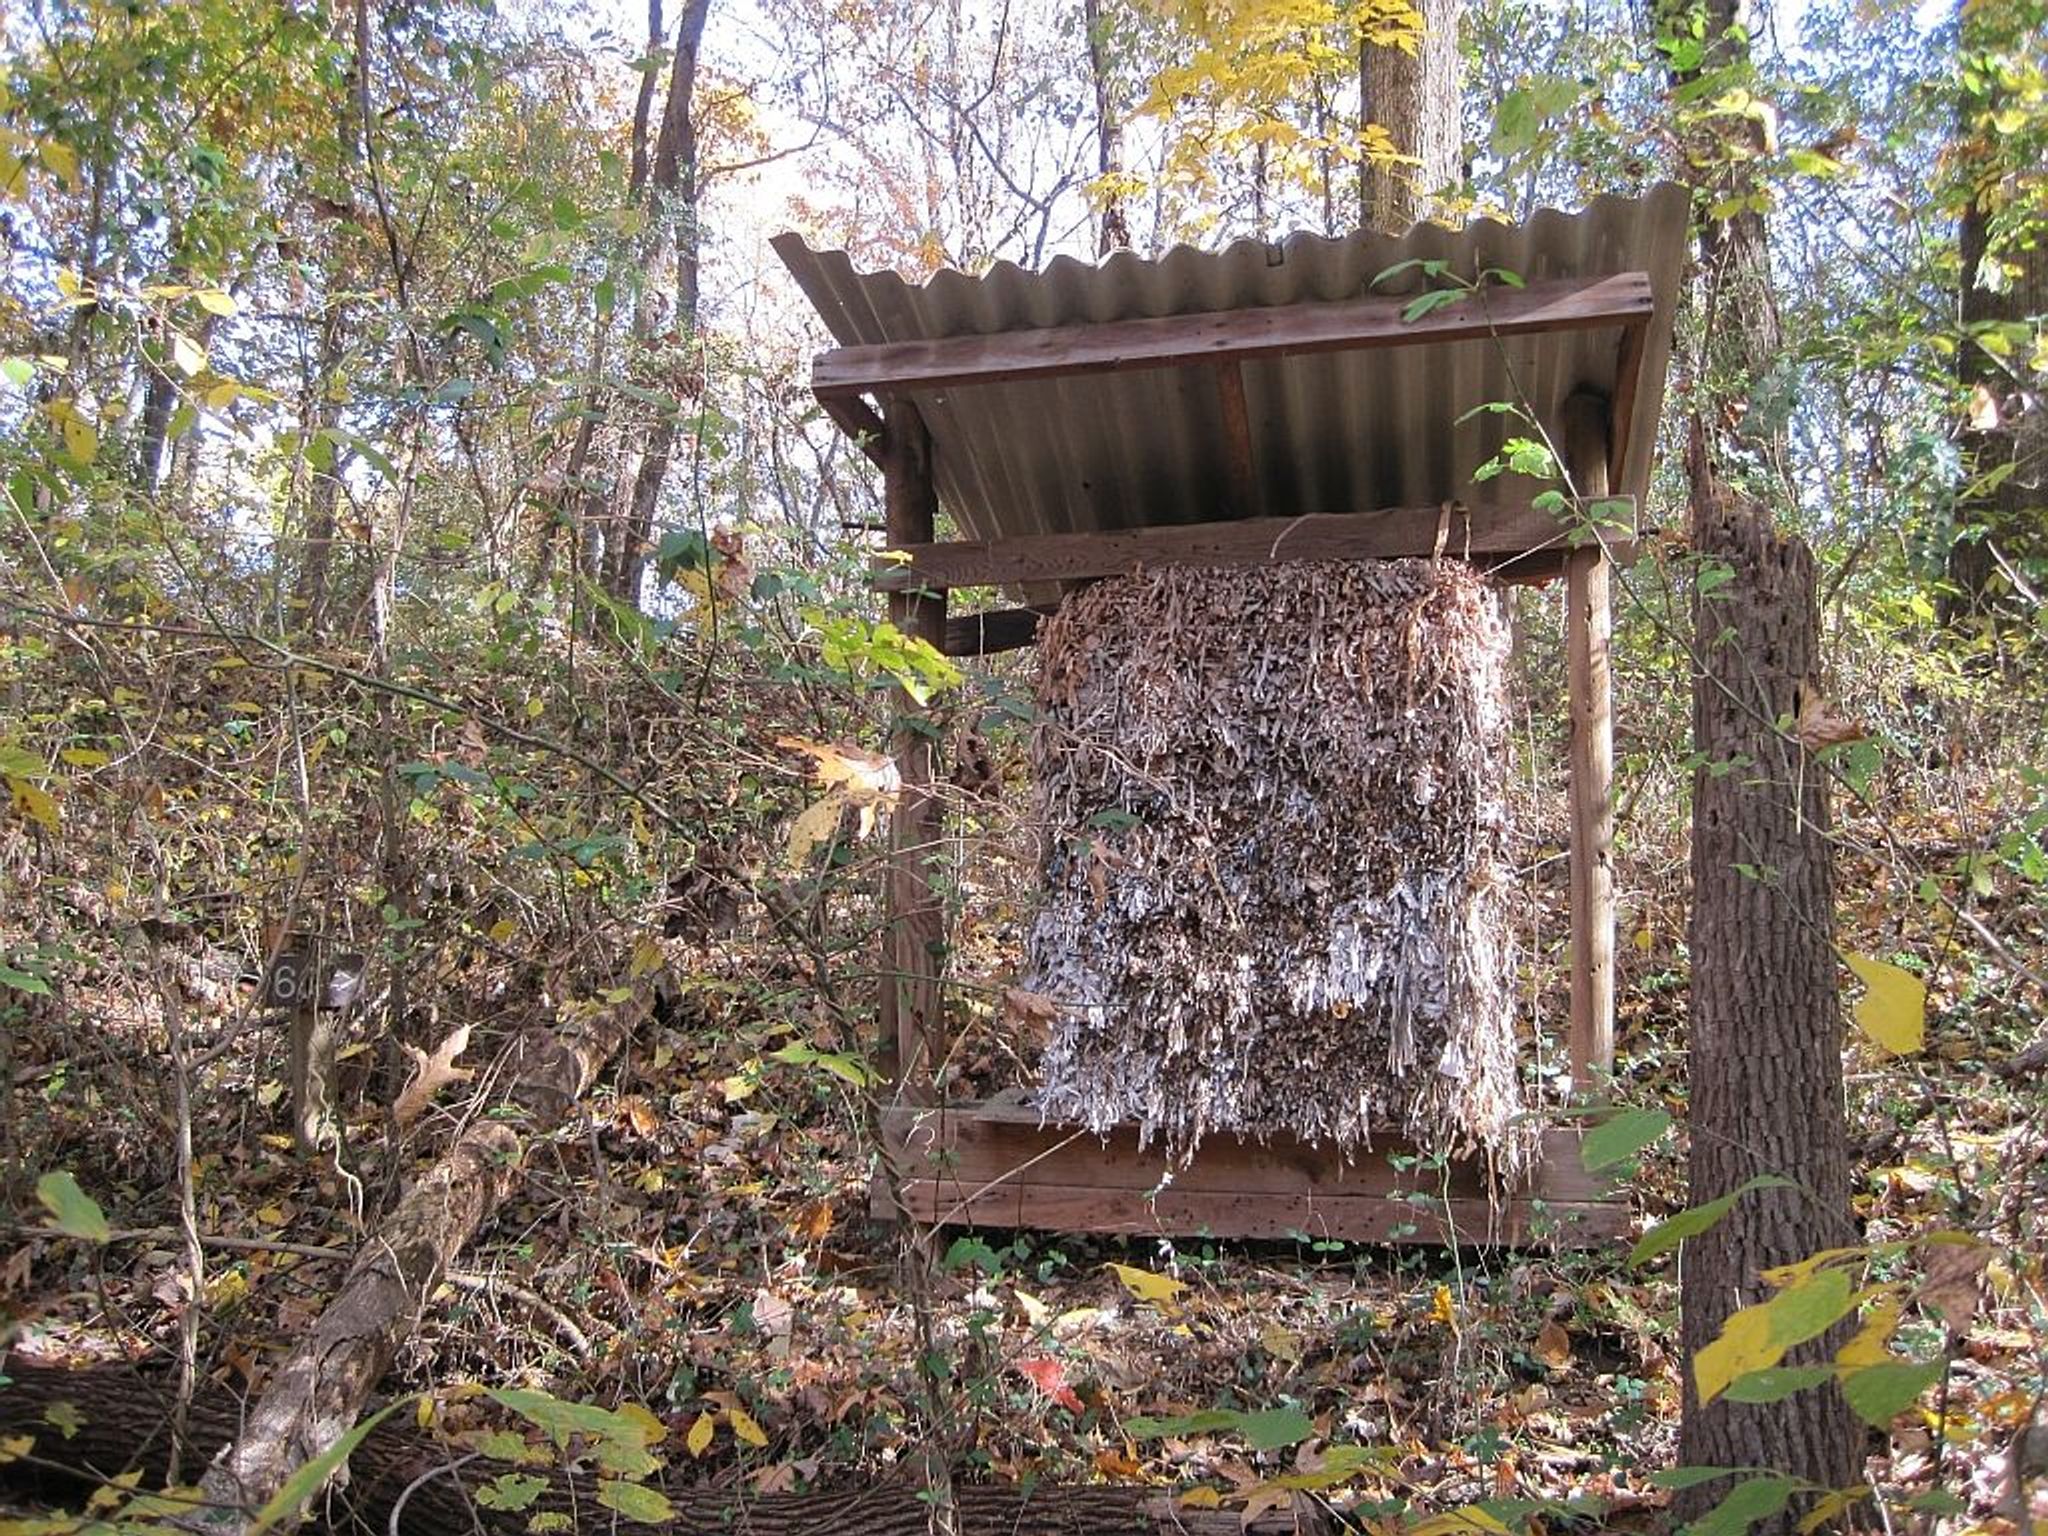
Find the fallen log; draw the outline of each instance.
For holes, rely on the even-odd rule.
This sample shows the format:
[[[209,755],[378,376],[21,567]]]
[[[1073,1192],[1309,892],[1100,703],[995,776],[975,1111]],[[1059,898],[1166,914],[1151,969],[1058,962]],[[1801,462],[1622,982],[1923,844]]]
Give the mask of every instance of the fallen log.
[[[190,1531],[239,1534],[299,1469],[322,1455],[349,1431],[456,1256],[517,1185],[525,1148],[521,1130],[505,1117],[476,1118],[441,1159],[415,1181],[354,1261],[318,1322],[278,1368],[232,1441],[212,1460],[200,1484],[205,1504],[180,1522]],[[502,1104],[524,1111],[523,1131],[540,1136],[560,1124],[606,1063],[635,1033],[651,1009],[652,987],[643,983],[618,1002],[523,1032],[504,1062]]]
[[[173,1376],[126,1365],[75,1370],[10,1363],[12,1383],[0,1389],[0,1437],[34,1436],[29,1457],[0,1466],[0,1487],[48,1498],[82,1494],[121,1474],[141,1471],[141,1487],[159,1485],[168,1462]],[[596,1480],[578,1470],[521,1468],[546,1478],[548,1486],[533,1503],[518,1511],[488,1507],[477,1495],[505,1469],[501,1464],[470,1457],[403,1422],[402,1415],[378,1427],[350,1457],[351,1478],[314,1506],[317,1529],[336,1533],[398,1529],[419,1536],[529,1536],[536,1513],[558,1513],[610,1529],[611,1515],[598,1504]],[[914,1485],[902,1482],[801,1493],[765,1494],[684,1479],[700,1474],[671,1467],[646,1480],[669,1499],[676,1517],[657,1528],[674,1536],[837,1536],[850,1531],[882,1536],[925,1536],[930,1510]],[[1241,1517],[1233,1511],[1163,1511],[1152,1489],[1039,1486],[1027,1489],[961,1484],[955,1490],[965,1536],[1158,1536],[1242,1531]],[[183,1452],[186,1465],[208,1459],[229,1443],[240,1424],[242,1405],[232,1393],[209,1387],[193,1402]],[[1283,1512],[1264,1516],[1251,1529],[1294,1532],[1339,1529],[1334,1524]],[[57,1416],[76,1431],[65,1439],[46,1416],[61,1404]]]

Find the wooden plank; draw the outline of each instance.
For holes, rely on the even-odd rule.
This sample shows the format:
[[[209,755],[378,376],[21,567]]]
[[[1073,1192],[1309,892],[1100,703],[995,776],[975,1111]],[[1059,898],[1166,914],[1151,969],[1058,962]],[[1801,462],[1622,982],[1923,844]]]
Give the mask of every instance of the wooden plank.
[[[1414,298],[1373,296],[961,337],[836,348],[819,355],[813,365],[813,389],[820,399],[1052,378],[1085,373],[1233,362],[1280,356],[1460,341],[1605,327],[1649,319],[1655,311],[1650,279],[1643,271],[1610,276],[1531,283],[1524,288],[1489,288],[1409,322],[1401,317]]]
[[[1611,570],[1598,547],[1573,552],[1567,562],[1568,815],[1569,819],[1571,953],[1568,1057],[1575,1090],[1597,1092],[1614,1067],[1615,935],[1612,780]],[[1605,495],[1613,448],[1606,400],[1581,393],[1566,401],[1564,425],[1567,463],[1582,499]]]
[[[1626,462],[1649,337],[1649,320],[1645,320],[1624,326],[1618,350],[1611,418],[1608,428],[1608,487],[1627,487],[1630,482],[1629,470],[1633,467]],[[1648,466],[1641,478],[1646,484]]]
[[[922,725],[918,704],[900,688],[893,697],[897,723],[892,735],[892,750],[900,780],[899,798],[891,817],[889,853],[884,872],[885,921],[882,1008],[882,1065],[903,1100],[916,1103],[931,1096],[935,1073],[946,1052],[941,961],[944,932],[942,907],[933,880],[940,836],[939,805],[934,793],[934,741]],[[892,543],[929,541],[933,536],[937,504],[929,432],[914,405],[901,400],[889,406],[884,439],[886,529]],[[893,592],[888,603],[890,620],[904,633],[942,647],[946,628],[945,593]]]
[[[821,408],[846,436],[855,441],[865,455],[880,468],[887,469],[887,453],[884,443],[886,428],[882,418],[867,401],[855,396],[820,401]]]
[[[949,656],[980,656],[1027,647],[1036,642],[1038,626],[1044,618],[1057,611],[1054,606],[989,610],[948,617],[943,651]]]
[[[1191,1191],[1177,1186],[1151,1192],[1015,1182],[989,1189],[964,1202],[947,1186],[920,1178],[901,1187],[902,1215],[927,1223],[1068,1232],[1257,1239],[1309,1238],[1364,1243],[1426,1244],[1436,1246],[1591,1247],[1614,1243],[1629,1234],[1632,1219],[1626,1204],[1553,1202],[1523,1195],[1493,1205],[1471,1197],[1399,1199],[1386,1196],[1326,1196],[1297,1206],[1259,1194]],[[878,1194],[872,1213],[882,1220],[896,1218],[896,1207]]]
[[[1241,362],[1230,362],[1217,367],[1216,372],[1223,431],[1226,471],[1230,485],[1231,498],[1230,505],[1237,517],[1256,517],[1260,509],[1248,405]]]
[[[1416,1166],[1407,1139],[1389,1134],[1346,1165],[1333,1150],[1279,1135],[1264,1143],[1220,1136],[1204,1142],[1187,1168],[1177,1168],[1155,1148],[1140,1150],[1135,1127],[1122,1127],[1106,1140],[1074,1127],[1041,1126],[1034,1105],[979,1104],[885,1108],[880,1119],[883,1147],[904,1178],[931,1178],[956,1188],[961,1199],[988,1185],[1016,1181],[1105,1189],[1148,1190],[1164,1185],[1194,1191],[1250,1193],[1287,1202],[1339,1196],[1380,1198],[1409,1191],[1484,1199],[1488,1188],[1483,1169],[1475,1159],[1456,1160],[1446,1167]],[[1610,1197],[1611,1185],[1585,1171],[1579,1154],[1580,1132],[1559,1126],[1542,1132],[1533,1192],[1554,1200],[1588,1202]]]
[[[946,543],[892,542],[890,556],[871,567],[871,586],[893,592],[1072,581],[1164,566],[1248,567],[1303,560],[1428,556],[1435,551],[1445,512],[1439,507],[1387,509],[1370,513],[1318,514]],[[1462,555],[1469,550],[1476,562],[1512,566],[1539,552],[1564,552],[1569,530],[1553,514],[1524,502],[1467,509],[1454,504],[1444,548]]]

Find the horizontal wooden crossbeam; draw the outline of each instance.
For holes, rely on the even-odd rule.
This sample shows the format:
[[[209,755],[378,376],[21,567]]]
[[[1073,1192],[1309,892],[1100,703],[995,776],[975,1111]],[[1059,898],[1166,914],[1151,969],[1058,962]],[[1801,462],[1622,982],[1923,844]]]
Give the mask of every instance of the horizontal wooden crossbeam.
[[[1525,503],[1474,508],[1398,508],[1366,513],[1312,515],[912,545],[888,552],[871,567],[871,585],[882,591],[935,590],[1081,580],[1164,566],[1251,567],[1306,560],[1412,557],[1440,552],[1511,570],[1514,564],[1528,560],[1531,574],[1555,575],[1561,567],[1557,557],[1571,545],[1571,530],[1550,512]],[[1596,508],[1599,522],[1618,536],[1635,525],[1632,498],[1607,498]]]
[[[1655,310],[1650,278],[1641,271],[1603,277],[1537,282],[1522,288],[1486,287],[1410,320],[1404,318],[1416,296],[1380,296],[1128,320],[932,340],[842,347],[818,355],[813,368],[813,390],[821,400],[1022,381],[1096,372],[1229,363],[1281,356],[1447,342],[1647,323]]]
[[[1480,1165],[1463,1159],[1442,1170],[1393,1134],[1347,1164],[1332,1152],[1281,1136],[1264,1145],[1225,1137],[1206,1140],[1187,1168],[1176,1168],[1156,1148],[1140,1151],[1134,1128],[1122,1127],[1105,1142],[1084,1131],[1041,1125],[1035,1107],[989,1101],[949,1107],[886,1107],[881,1114],[882,1142],[897,1193],[877,1189],[876,1215],[896,1215],[896,1198],[913,1219],[938,1223],[1071,1231],[1205,1234],[1221,1237],[1280,1238],[1301,1234],[1352,1241],[1576,1246],[1609,1242],[1628,1229],[1630,1214],[1626,1191],[1585,1172],[1576,1128],[1545,1130],[1529,1187],[1499,1197],[1490,1194]]]
[[[1049,606],[986,610],[948,617],[943,652],[950,656],[980,656],[1023,648],[1035,644],[1039,623],[1058,609]]]

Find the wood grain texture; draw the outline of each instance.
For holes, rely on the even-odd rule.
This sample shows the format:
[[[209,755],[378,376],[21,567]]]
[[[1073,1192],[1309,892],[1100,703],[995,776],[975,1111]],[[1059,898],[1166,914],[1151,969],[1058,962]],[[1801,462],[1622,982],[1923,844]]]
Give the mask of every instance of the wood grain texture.
[[[1602,551],[1596,547],[1574,551],[1567,560],[1568,805],[1570,866],[1571,990],[1568,1054],[1574,1086],[1584,1091],[1612,1074],[1614,1054],[1615,960],[1611,572]],[[1611,458],[1610,419],[1606,399],[1581,393],[1566,401],[1564,429],[1567,461],[1580,496],[1587,499],[1606,496]]]
[[[1393,1137],[1347,1166],[1329,1150],[1279,1136],[1264,1144],[1230,1138],[1210,1138],[1187,1168],[1176,1168],[1156,1149],[1140,1150],[1135,1128],[1126,1127],[1105,1141],[1073,1128],[1040,1125],[1035,1107],[1000,1103],[885,1109],[881,1122],[885,1154],[912,1218],[941,1223],[1105,1232],[1164,1232],[1237,1237],[1284,1237],[1299,1233],[1358,1241],[1493,1243],[1606,1241],[1628,1228],[1627,1193],[1584,1171],[1575,1128],[1545,1131],[1537,1170],[1528,1187],[1495,1202],[1478,1162],[1460,1159],[1443,1168],[1415,1160],[1402,1140]]]
[[[933,792],[935,744],[922,725],[920,705],[900,688],[892,695],[897,722],[890,741],[901,785],[890,825],[890,848],[884,871],[885,928],[882,973],[882,1066],[903,1098],[915,1103],[928,1095],[932,1074],[945,1053],[941,952],[944,941],[943,911],[932,880],[940,835],[940,808]],[[931,540],[937,511],[930,433],[913,404],[899,400],[888,407],[884,444],[886,531],[892,544]],[[888,596],[889,619],[903,633],[943,650],[947,625],[945,592],[897,590]]]
[[[932,543],[893,540],[890,555],[873,566],[870,579],[875,589],[892,592],[1082,580],[1165,566],[1256,567],[1295,561],[1429,556],[1437,550],[1440,531],[1445,555],[1468,557],[1508,578],[1561,571],[1571,530],[1550,512],[1521,503],[1452,509],[1447,524],[1442,506],[1224,521],[1096,532],[1036,535],[997,540]]]
[[[820,399],[1022,381],[1090,373],[1191,365],[1586,329],[1648,322],[1655,310],[1650,278],[1640,271],[1601,277],[1532,283],[1522,289],[1490,288],[1412,320],[1402,318],[1414,296],[1380,297],[1251,308],[931,340],[842,347],[820,354],[813,363],[813,390]]]

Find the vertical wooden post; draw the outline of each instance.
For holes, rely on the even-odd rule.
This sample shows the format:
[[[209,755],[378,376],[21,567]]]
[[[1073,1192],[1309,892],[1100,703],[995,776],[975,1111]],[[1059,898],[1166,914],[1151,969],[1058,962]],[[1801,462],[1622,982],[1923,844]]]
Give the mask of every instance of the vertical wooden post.
[[[940,820],[933,792],[935,744],[925,716],[908,693],[900,689],[893,696],[896,718],[890,743],[902,786],[891,822],[889,858],[885,870],[881,1065],[893,1080],[899,1100],[926,1103],[934,1097],[935,1074],[946,1053],[940,960],[944,937],[942,908],[932,878],[939,855]],[[905,399],[886,402],[883,449],[887,540],[891,548],[934,541],[936,505],[930,434],[914,404]],[[943,651],[946,626],[946,593],[904,592],[888,596],[889,617],[898,629]]]
[[[1610,566],[1598,544],[1574,551],[1567,560],[1567,679],[1569,718],[1569,825],[1571,944],[1569,1063],[1574,1089],[1583,1092],[1611,1073],[1614,1064],[1615,926],[1612,793],[1613,751],[1610,657],[1611,621]],[[1590,498],[1608,495],[1611,454],[1609,407],[1603,396],[1580,393],[1565,402],[1563,442],[1567,464],[1580,496]]]

